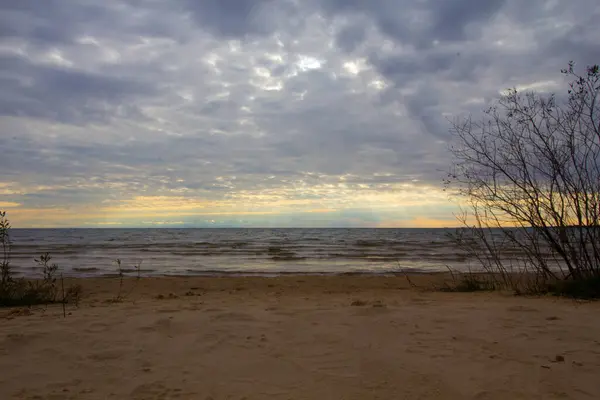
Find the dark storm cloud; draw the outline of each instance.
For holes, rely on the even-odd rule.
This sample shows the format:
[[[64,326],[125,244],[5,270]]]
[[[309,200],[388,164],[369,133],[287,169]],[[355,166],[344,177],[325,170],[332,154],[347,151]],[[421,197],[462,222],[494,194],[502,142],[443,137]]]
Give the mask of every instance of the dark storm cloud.
[[[336,39],[336,43],[338,47],[346,52],[352,52],[357,46],[363,42],[366,36],[365,30],[365,26],[356,24],[349,24],[341,29],[337,34]]]
[[[441,1],[430,1],[427,6],[433,10],[431,34],[435,38],[443,41],[464,40],[467,36],[466,31],[472,23],[479,24],[484,23],[496,14],[506,2],[506,0],[489,0],[485,1],[467,0],[451,0]]]
[[[110,0],[24,0],[0,2],[0,165],[5,181],[22,184],[21,194],[11,192],[9,200],[32,206],[93,203],[142,195],[177,195],[216,199],[245,198],[247,192],[290,198],[324,199],[337,191],[349,199],[359,185],[386,194],[392,184],[412,182],[438,186],[449,159],[447,148],[449,118],[480,111],[506,87],[517,86],[561,90],[560,69],[571,59],[582,65],[600,61],[598,17],[600,6],[592,0],[558,1],[476,0],[202,0]]]
[[[547,44],[545,49],[547,54],[555,59],[560,60],[567,58],[570,60],[576,60],[581,65],[592,65],[598,63],[600,59],[600,49],[597,38],[597,30],[591,29],[597,22],[600,17],[600,11],[596,11],[586,15],[581,24],[573,27],[564,35],[554,39]]]
[[[465,39],[467,30],[472,26],[480,24],[493,17],[502,7],[507,0],[491,0],[487,1],[467,0],[429,0],[417,2],[408,0],[382,0],[374,2],[355,0],[322,0],[317,1],[329,16],[336,16],[340,14],[365,14],[371,17],[379,30],[387,36],[400,42],[407,42],[422,47],[429,47],[433,40],[448,41],[457,41]]]
[[[83,124],[105,120],[121,109],[124,117],[135,117],[138,113],[134,106],[123,104],[128,100],[132,100],[140,96],[149,96],[156,93],[152,85],[139,82],[133,79],[125,79],[49,65],[35,65],[24,57],[0,56],[0,84],[2,88],[0,95],[0,115],[43,118],[51,119],[59,122]]]
[[[40,47],[75,43],[81,35],[98,35],[123,39],[129,36],[169,37],[173,39],[183,39],[179,25],[166,22],[164,16],[170,11],[179,8],[167,2],[147,0],[109,0],[102,2],[91,0],[10,0],[0,2],[0,39],[26,39],[29,44]]]
[[[265,35],[271,33],[277,26],[277,20],[270,15],[269,11],[283,1],[268,0],[205,0],[201,1],[187,0],[182,1],[192,13],[201,28],[220,36],[231,37],[242,37],[249,34]]]
[[[29,0],[19,0],[17,1],[3,1],[0,5],[0,37],[5,39],[20,38],[26,38],[39,45],[62,43],[70,43],[76,39],[76,33],[81,32],[87,24],[108,19],[111,14],[110,8],[84,1],[80,2],[65,0],[49,0],[45,1]]]

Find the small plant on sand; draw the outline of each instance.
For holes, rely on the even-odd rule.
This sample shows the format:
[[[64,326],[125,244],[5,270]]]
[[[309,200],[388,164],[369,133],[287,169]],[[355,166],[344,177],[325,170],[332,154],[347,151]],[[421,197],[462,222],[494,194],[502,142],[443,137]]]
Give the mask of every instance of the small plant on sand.
[[[62,304],[73,304],[78,308],[82,297],[83,289],[81,285],[77,284],[68,286],[67,288],[64,288],[64,284],[63,282]]]
[[[3,290],[7,288],[12,281],[12,276],[10,266],[10,248],[11,244],[9,234],[10,227],[10,223],[6,217],[6,211],[0,211],[0,243],[2,247],[2,260],[0,266],[0,297],[3,293]]]
[[[115,259],[115,263],[117,268],[117,276],[119,280],[119,285],[117,293],[115,297],[110,300],[110,302],[121,302],[125,300],[129,295],[131,295],[137,284],[141,278],[141,266],[142,260],[135,264],[133,270],[128,270],[123,267],[121,259]],[[132,285],[126,293],[125,290],[125,277],[128,272],[135,272],[135,279]]]
[[[447,267],[451,277],[451,283],[445,282],[443,286],[438,288],[438,290],[448,292],[466,292],[489,291],[497,290],[497,285],[494,279],[482,274],[475,273],[471,271],[463,272],[453,271],[451,268]]]
[[[44,296],[51,302],[55,302],[57,295],[56,274],[58,270],[58,265],[54,263],[50,264],[51,257],[48,253],[44,253],[37,259],[34,260],[42,269],[43,279],[32,284],[38,293],[44,292]]]
[[[117,272],[119,280],[119,285],[118,292],[114,300],[118,302],[122,300],[123,298],[122,294],[123,290],[123,286],[124,274],[122,266],[121,261],[120,259],[116,259],[115,262],[117,266]]]
[[[0,264],[0,306],[28,306],[46,304],[59,303],[63,303],[63,310],[66,303],[75,303],[77,306],[81,297],[81,287],[77,285],[69,287],[65,290],[63,282],[62,287],[62,296],[58,299],[58,289],[56,276],[59,268],[57,264],[50,263],[51,257],[47,252],[34,261],[42,268],[42,278],[35,280],[27,280],[23,278],[16,279],[11,269],[10,262],[11,251],[10,230],[10,224],[4,211],[0,211],[0,245],[2,248],[2,260]]]

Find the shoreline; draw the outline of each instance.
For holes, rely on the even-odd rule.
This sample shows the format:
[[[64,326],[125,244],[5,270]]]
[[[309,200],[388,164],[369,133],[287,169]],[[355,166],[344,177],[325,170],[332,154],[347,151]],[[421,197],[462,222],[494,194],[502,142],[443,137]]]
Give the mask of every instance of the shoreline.
[[[430,270],[414,268],[408,268],[404,270],[361,271],[336,272],[334,271],[276,271],[272,272],[266,271],[242,271],[210,270],[180,273],[156,273],[148,274],[148,270],[141,269],[140,278],[142,279],[168,277],[176,277],[180,278],[191,277],[265,277],[292,276],[380,276],[384,277],[432,275],[450,275],[447,270]],[[105,270],[94,268],[77,268],[73,271],[68,271],[64,274],[64,278],[77,279],[113,278],[121,276],[116,270],[108,271],[101,274],[86,274],[86,272],[99,272]],[[39,279],[40,272],[38,270],[33,274],[23,274],[21,270],[15,273],[15,277],[34,281]],[[137,278],[135,269],[127,268],[123,270],[124,277],[131,278]],[[474,274],[489,274],[484,271],[470,271]],[[454,273],[465,273],[468,271],[463,271],[453,270]]]
[[[430,291],[434,286],[445,282],[451,275],[442,273],[411,274],[407,275],[401,274],[393,276],[378,274],[350,274],[290,274],[269,276],[257,275],[243,275],[233,274],[198,276],[179,275],[142,277],[124,276],[122,281],[124,289],[132,289],[132,295],[136,295],[140,298],[153,298],[160,294],[167,295],[185,296],[190,290],[200,290],[204,294],[211,292],[242,291],[254,292],[258,295],[264,295],[279,290],[287,290],[289,295],[294,296],[300,293],[326,293],[340,292],[347,293],[351,291],[362,292],[394,289],[395,290]],[[82,286],[84,300],[98,301],[118,290],[122,280],[118,275],[97,277],[65,277],[64,281],[66,285],[78,284]]]

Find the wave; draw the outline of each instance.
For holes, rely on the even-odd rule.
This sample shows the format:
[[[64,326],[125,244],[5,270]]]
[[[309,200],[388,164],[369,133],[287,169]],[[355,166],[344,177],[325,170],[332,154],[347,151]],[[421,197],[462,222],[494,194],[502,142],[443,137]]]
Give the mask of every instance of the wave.
[[[16,267],[23,266],[32,275],[40,273],[32,268],[35,264],[33,258],[46,251],[52,255],[55,262],[68,273],[87,275],[117,274],[113,259],[130,260],[144,260],[142,274],[151,275],[166,273],[185,274],[185,268],[195,267],[194,274],[201,263],[218,272],[235,268],[237,273],[250,269],[293,269],[293,273],[299,273],[297,269],[306,268],[311,272],[338,273],[359,270],[364,268],[385,271],[397,269],[397,261],[408,267],[417,265],[419,269],[435,269],[447,264],[468,266],[475,258],[458,250],[446,236],[446,230],[436,230],[320,229],[254,229],[213,230],[192,229],[173,232],[168,230],[150,229],[112,231],[91,229],[74,231],[56,230],[40,230],[18,231],[14,237],[12,265]],[[130,263],[126,262],[128,276],[137,272]],[[511,257],[512,249],[505,249],[505,257]]]
[[[378,241],[360,240],[358,240],[353,243],[357,246],[364,247],[379,247],[385,244],[385,243]]]
[[[122,268],[119,270],[123,273],[136,273],[140,272],[141,273],[146,273],[155,272],[155,270],[153,269],[144,269],[126,268]]]
[[[273,271],[231,270],[224,270],[214,269],[202,270],[188,269],[184,271],[186,276],[256,276],[260,277],[265,276],[271,277],[282,276],[334,276],[357,275],[391,275],[389,276],[400,275],[395,272],[390,270],[386,270],[378,271],[374,270],[356,271],[350,271],[346,272],[342,271],[305,271],[301,270],[295,271]],[[181,274],[175,273],[166,273],[162,275],[176,276]],[[428,273],[420,270],[420,273]]]
[[[272,256],[270,259],[274,261],[293,261],[304,260],[308,257],[299,256],[294,254],[285,254],[287,255],[282,255]]]

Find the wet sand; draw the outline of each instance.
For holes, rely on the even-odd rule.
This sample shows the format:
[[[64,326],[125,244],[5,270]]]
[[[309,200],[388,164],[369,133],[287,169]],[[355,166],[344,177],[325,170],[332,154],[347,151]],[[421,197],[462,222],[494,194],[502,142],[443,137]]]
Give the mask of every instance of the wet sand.
[[[124,284],[125,301],[113,302],[119,287],[118,279],[81,279],[85,297],[79,308],[67,307],[68,317],[63,319],[61,307],[0,310],[0,399],[398,399],[599,399],[600,391],[600,304],[553,298],[524,298],[501,293],[443,293],[426,290],[440,277],[420,275],[410,277],[420,288],[411,288],[404,277],[336,276],[289,276],[274,278],[248,277],[198,277],[127,279]]]

